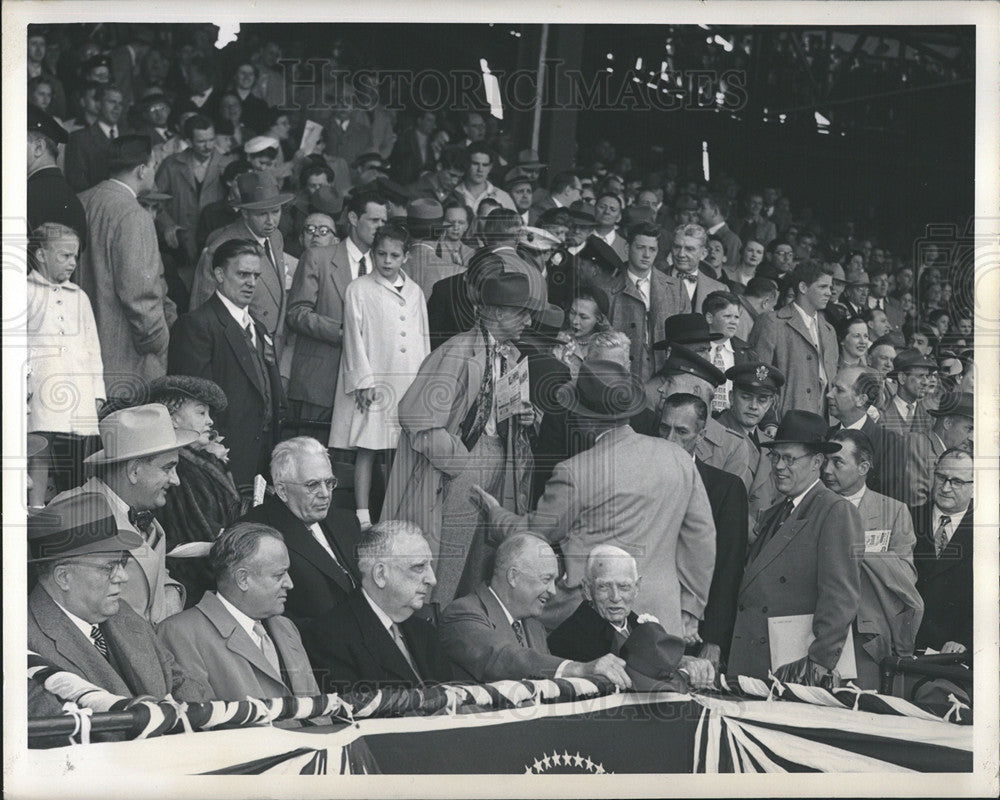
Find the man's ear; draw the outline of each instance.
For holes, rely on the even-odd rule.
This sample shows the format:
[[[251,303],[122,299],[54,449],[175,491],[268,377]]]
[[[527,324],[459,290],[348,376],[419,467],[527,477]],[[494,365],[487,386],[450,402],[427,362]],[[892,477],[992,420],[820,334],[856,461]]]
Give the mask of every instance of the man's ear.
[[[388,583],[386,575],[386,566],[384,562],[377,562],[372,571],[372,575],[373,581],[380,589],[384,589]]]

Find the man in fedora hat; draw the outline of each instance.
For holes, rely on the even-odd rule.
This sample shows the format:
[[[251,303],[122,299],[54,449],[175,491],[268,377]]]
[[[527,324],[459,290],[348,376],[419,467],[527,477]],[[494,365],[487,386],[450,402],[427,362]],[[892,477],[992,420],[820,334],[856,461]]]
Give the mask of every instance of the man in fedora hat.
[[[935,462],[947,450],[956,449],[972,452],[974,424],[974,405],[972,392],[952,392],[942,397],[939,408],[927,412],[933,419],[932,429],[925,434],[915,433],[908,436],[910,457],[905,471],[907,487],[905,501],[914,506],[924,504],[929,497],[933,482],[933,471]]]
[[[254,171],[238,176],[236,180],[240,202],[233,203],[241,219],[211,234],[198,262],[191,291],[190,310],[195,310],[216,293],[213,258],[216,248],[222,243],[232,239],[247,239],[259,245],[260,275],[250,308],[255,319],[261,324],[280,350],[286,310],[286,269],[284,259],[283,238],[278,228],[283,206],[292,200],[294,195],[280,192],[276,179],[271,173]]]
[[[889,375],[895,379],[897,386],[897,393],[881,407],[880,423],[887,429],[900,434],[927,434],[932,429],[933,421],[923,401],[927,393],[931,376],[939,367],[933,358],[923,355],[914,347],[899,352],[893,361],[893,368]]]
[[[262,322],[253,312],[252,299],[260,296],[263,266],[259,250],[254,242],[243,239],[230,239],[213,248],[213,269],[216,291],[203,305],[179,319],[172,333],[169,356],[170,374],[191,375],[214,381],[224,392],[229,402],[225,410],[219,412],[215,421],[229,448],[230,468],[237,487],[246,498],[252,496],[254,475],[266,473],[267,457],[279,433],[283,402],[275,343]]]
[[[868,274],[862,269],[852,269],[846,273],[844,290],[841,298],[843,306],[847,309],[847,317],[861,317],[868,306],[870,279]]]
[[[122,524],[106,493],[82,491],[60,497],[28,521],[29,560],[39,580],[28,596],[27,648],[58,668],[74,674],[114,695],[160,700],[169,694],[179,701],[200,702],[211,699],[207,685],[183,672],[167,649],[159,643],[150,622],[122,601],[130,581],[131,554],[143,546],[143,538],[129,524]],[[49,715],[53,699],[39,684],[29,683],[28,717]],[[121,739],[121,733],[100,736],[105,740]]]
[[[126,568],[130,582],[122,587],[121,596],[138,614],[154,624],[184,608],[184,587],[168,574],[165,561],[166,534],[151,512],[165,505],[167,492],[170,487],[179,485],[176,470],[179,449],[197,439],[199,434],[189,431],[175,431],[166,408],[159,404],[147,404],[112,412],[99,422],[99,427],[103,448],[85,459],[84,463],[92,467],[95,474],[81,486],[58,495],[52,502],[64,501],[82,493],[98,493],[105,497],[120,528],[131,530],[141,537],[141,541],[130,549],[132,557]]]
[[[568,384],[560,391],[559,400],[594,437],[592,446],[556,466],[534,513],[516,514],[505,508],[483,487],[475,486],[477,501],[487,514],[492,536],[501,541],[514,533],[530,531],[552,543],[560,542],[564,556],[566,576],[557,582],[555,597],[546,604],[543,620],[551,630],[573,613],[583,598],[582,583],[588,554],[596,544],[613,543],[634,555],[647,582],[646,608],[660,620],[667,632],[694,642],[708,596],[715,556],[715,531],[705,490],[692,458],[677,444],[635,433],[627,421],[646,405],[642,387],[623,365],[611,361],[584,361],[575,384]]]
[[[406,272],[422,289],[425,299],[430,297],[435,283],[463,271],[463,267],[442,254],[438,239],[444,219],[444,211],[442,206],[436,199],[418,198],[409,202],[407,206],[406,228],[414,239],[407,253]]]
[[[533,181],[528,172],[517,166],[505,173],[503,187],[511,197],[522,224],[526,226],[533,224],[537,215],[532,212]]]
[[[819,480],[826,455],[840,451],[840,443],[826,441],[827,424],[820,415],[795,409],[785,412],[774,440],[761,444],[769,450],[775,486],[784,499],[767,510],[758,521],[756,538],[750,547],[739,594],[735,624],[728,664],[729,674],[766,679],[771,671],[780,679],[808,685],[835,684],[835,672],[853,621],[858,613],[860,593],[859,553],[863,553],[865,540],[859,511],[845,498],[825,487]],[[803,655],[786,663],[773,663],[772,651],[782,646],[780,629],[772,619],[800,616],[814,638]]]
[[[383,508],[382,518],[409,520],[426,532],[437,567],[437,584],[432,598],[443,605],[456,597],[465,570],[469,589],[483,578],[487,550],[483,533],[476,530],[478,511],[471,497],[471,485],[481,483],[504,498],[507,505],[523,514],[529,500],[531,455],[527,432],[534,422],[534,411],[524,408],[509,419],[498,419],[496,404],[497,386],[503,375],[515,366],[522,354],[514,345],[532,319],[530,309],[538,306],[524,274],[498,271],[497,259],[490,258],[486,276],[478,287],[474,327],[449,339],[426,358],[412,384],[399,402],[398,415],[402,430]]]

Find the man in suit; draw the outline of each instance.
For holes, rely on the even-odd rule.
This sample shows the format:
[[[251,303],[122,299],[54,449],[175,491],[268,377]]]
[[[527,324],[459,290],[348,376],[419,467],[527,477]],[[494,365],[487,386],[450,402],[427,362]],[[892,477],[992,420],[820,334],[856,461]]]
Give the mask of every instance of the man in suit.
[[[761,515],[757,536],[749,551],[742,581],[728,665],[729,674],[766,679],[770,670],[780,679],[812,686],[831,682],[859,604],[860,581],[858,552],[863,551],[864,539],[860,516],[851,503],[825,487],[819,480],[825,455],[841,450],[841,444],[824,441],[827,428],[824,418],[807,411],[789,410],[782,419],[774,440],[761,445],[769,448],[776,489],[786,498]],[[813,638],[804,656],[785,663],[771,663],[771,618],[810,615]]]
[[[179,319],[171,337],[168,364],[170,374],[187,374],[212,380],[223,390],[229,401],[227,408],[216,415],[215,423],[230,450],[229,466],[237,487],[246,498],[252,495],[254,475],[266,472],[267,458],[280,427],[282,393],[274,344],[265,327],[250,313],[251,300],[260,289],[261,259],[257,244],[243,239],[234,239],[218,244],[213,253],[213,271],[217,289],[207,302]]]
[[[183,151],[167,157],[160,165],[156,173],[156,190],[172,196],[157,216],[157,224],[167,246],[179,253],[178,266],[193,267],[199,259],[196,238],[199,215],[207,205],[223,200],[228,192],[222,178],[222,171],[232,157],[221,154],[215,147],[215,130],[211,120],[199,113],[187,118],[183,125],[183,136],[191,145]]]
[[[86,215],[79,199],[67,182],[57,163],[59,144],[65,144],[68,138],[65,130],[49,115],[30,103],[27,108],[27,181],[26,192],[28,231],[34,231],[45,222],[55,222],[71,228],[76,232],[82,249],[86,247],[87,239]]]
[[[974,424],[974,399],[971,392],[953,392],[942,397],[938,409],[926,412],[934,419],[932,430],[925,434],[912,434],[908,437],[910,460],[906,470],[906,493],[905,502],[913,506],[922,505],[929,499],[933,481],[933,474],[936,461],[948,449],[958,449],[972,452]]]
[[[136,381],[148,381],[165,374],[169,329],[176,318],[176,308],[166,293],[166,285],[152,217],[138,202],[137,195],[153,188],[154,172],[148,138],[140,136],[122,136],[110,145],[109,167],[113,177],[82,193],[80,199],[86,214],[90,242],[80,261],[78,282],[91,299],[100,342],[108,394],[130,393]]]
[[[296,337],[288,387],[290,418],[300,433],[328,432],[334,400],[342,346],[344,297],[350,281],[373,270],[370,250],[376,231],[386,223],[388,212],[384,200],[375,194],[367,192],[355,192],[347,203],[347,218],[350,228],[348,237],[336,245],[307,249],[297,267],[289,296],[288,328]]]
[[[587,555],[595,545],[611,541],[636,556],[649,588],[647,607],[671,635],[694,639],[707,600],[715,556],[715,532],[707,497],[693,461],[680,447],[658,438],[636,434],[626,421],[644,407],[643,390],[621,364],[607,361],[583,363],[575,385],[568,384],[558,398],[563,407],[576,415],[579,428],[592,434],[594,445],[557,465],[534,512],[519,516],[502,508],[496,500],[478,486],[475,491],[498,540],[519,532],[533,531],[548,541],[561,543],[567,575],[558,582],[556,596],[546,604],[544,622],[553,629],[574,611],[582,599],[582,581]]]
[[[266,496],[264,502],[247,513],[241,521],[263,523],[281,532],[288,551],[289,575],[294,585],[289,589],[286,613],[297,626],[325,612],[343,600],[357,587],[359,578],[354,550],[361,532],[356,516],[349,511],[331,506],[336,479],[333,474],[328,449],[311,437],[296,437],[281,442],[272,450],[270,467],[274,493]]]
[[[779,297],[778,285],[773,279],[760,276],[756,276],[748,282],[743,294],[737,295],[741,308],[741,312],[735,336],[744,341],[748,341],[752,330],[758,317],[763,314],[773,310]]]
[[[764,204],[762,193],[755,192],[748,195],[747,208],[747,215],[741,222],[736,233],[744,241],[751,239],[760,243],[765,247],[776,238],[777,234],[773,221],[763,216]]]
[[[930,501],[914,510],[913,516],[917,539],[914,549],[914,560],[918,574],[917,589],[924,601],[924,616],[916,637],[916,648],[932,648],[943,653],[973,651],[973,544],[974,538],[973,517],[974,467],[971,455],[963,450],[952,449],[944,452],[937,460]]]
[[[865,537],[864,554],[861,558],[859,611],[854,627],[854,642],[859,686],[864,689],[878,689],[880,680],[880,662],[886,656],[909,656],[913,654],[914,642],[923,612],[923,602],[916,588],[917,573],[913,561],[915,538],[910,512],[902,503],[871,490],[866,484],[866,472],[873,462],[872,446],[864,432],[846,427],[833,434],[831,441],[841,444],[841,450],[828,456],[822,470],[822,479],[827,488],[846,498],[858,509]]]
[[[621,196],[613,192],[605,191],[595,199],[595,227],[591,236],[599,239],[612,248],[620,260],[627,261],[629,257],[629,245],[626,239],[617,231],[617,227],[621,220],[623,205]]]
[[[907,473],[911,459],[906,455],[911,446],[905,438],[874,420],[868,412],[869,408],[873,407],[881,392],[881,381],[873,370],[859,366],[849,366],[840,368],[827,395],[830,415],[839,422],[830,428],[829,434],[833,435],[840,430],[853,429],[865,434],[870,442],[873,457],[865,479],[869,489],[902,502],[907,502],[907,486],[911,483]]]
[[[287,277],[284,259],[283,239],[278,229],[283,205],[293,200],[294,195],[279,192],[276,180],[271,173],[254,171],[239,175],[236,179],[240,202],[232,203],[240,215],[240,220],[210,234],[207,244],[198,261],[191,289],[190,310],[196,310],[216,293],[215,262],[214,255],[217,248],[224,242],[234,239],[248,240],[257,244],[260,271],[250,307],[253,315],[280,351],[286,308]]]
[[[832,376],[836,374],[839,355],[836,333],[821,313],[829,300],[832,278],[826,267],[808,260],[800,263],[793,272],[792,280],[796,288],[796,299],[787,306],[760,316],[755,325],[748,344],[759,360],[777,368],[787,378],[776,407],[779,417],[792,408],[824,415],[826,403],[825,394]]]
[[[582,185],[579,177],[575,172],[567,171],[556,174],[551,181],[549,194],[538,203],[532,207],[530,217],[530,224],[535,225],[543,212],[553,208],[569,209],[573,202],[579,200],[582,189]]]
[[[717,671],[728,654],[736,611],[737,595],[742,577],[748,537],[749,511],[746,488],[737,476],[706,464],[696,458],[696,446],[704,434],[708,411],[705,402],[694,394],[678,393],[668,397],[664,405],[660,425],[660,436],[682,447],[693,456],[708,497],[716,533],[716,552],[714,572],[702,623],[699,627],[700,647],[695,650],[700,657],[708,659]]]
[[[297,628],[283,613],[292,581],[289,575],[289,556],[279,531],[261,523],[239,522],[224,530],[212,544],[209,557],[217,585],[216,592],[207,591],[198,604],[166,620],[158,626],[157,633],[161,641],[172,653],[182,669],[210,687],[212,699],[234,702],[246,699],[294,696],[312,697],[320,693]],[[279,727],[299,727],[298,721]]]
[[[432,624],[415,613],[424,607],[436,582],[431,563],[431,550],[419,527],[407,522],[388,520],[376,524],[363,533],[357,547],[361,584],[345,601],[302,627],[303,638],[318,681],[325,692],[360,691],[391,687],[413,688],[452,680],[452,669],[440,645],[437,631]]]
[[[599,677],[612,681],[621,688],[629,688],[631,682],[624,670],[625,661],[608,650],[589,662],[579,662],[552,655],[549,650],[543,625],[537,618],[556,591],[555,584],[559,569],[554,552],[545,541],[527,532],[510,536],[498,548],[493,572],[489,581],[477,586],[473,593],[453,601],[443,612],[440,628],[442,646],[455,667],[456,675],[479,683],[530,678]]]
[[[393,176],[397,182],[405,185],[413,183],[424,171],[433,168],[433,154],[430,148],[430,138],[436,128],[436,116],[433,111],[425,110],[418,114],[412,127],[405,131],[397,138],[389,158]]]
[[[700,199],[698,210],[699,222],[708,235],[718,238],[723,244],[726,254],[726,263],[734,266],[740,263],[740,256],[742,245],[740,237],[729,228],[722,211],[720,198],[709,196]]]
[[[884,312],[892,329],[899,331],[905,319],[905,313],[898,298],[889,296],[889,278],[887,266],[872,267],[869,272],[870,282],[868,305],[870,309],[877,309]]]
[[[914,348],[899,351],[893,361],[893,369],[889,376],[895,379],[897,386],[896,394],[882,407],[880,420],[886,428],[902,435],[925,434],[931,430],[933,422],[924,403],[924,399],[927,393],[931,374],[937,370],[937,364],[932,358],[925,356]]]
[[[65,167],[67,181],[76,192],[83,192],[110,177],[109,160],[111,154],[111,143],[123,133],[119,121],[124,107],[122,93],[115,85],[103,84],[96,89],[97,119],[92,125],[70,134],[66,150]]]
[[[726,285],[708,275],[700,266],[706,255],[707,233],[700,225],[689,224],[678,227],[674,232],[672,250],[673,275],[675,279],[677,291],[675,303],[679,312],[703,313],[703,302],[709,294],[719,291],[728,291]]]
[[[855,317],[861,317],[868,306],[868,299],[870,283],[870,278],[864,270],[854,269],[846,273],[846,283],[841,299],[842,305],[846,308],[848,318]]]
[[[28,596],[27,623],[27,648],[52,664],[118,696],[160,700],[170,693],[178,701],[202,702],[211,698],[207,685],[179,668],[169,651],[158,642],[150,622],[135,612],[120,596],[129,579],[127,568],[131,549],[141,546],[143,538],[130,527],[120,527],[107,497],[97,492],[78,492],[56,499],[28,521],[29,558],[39,580]],[[44,716],[53,699],[37,682],[29,683],[28,717]],[[120,735],[102,735],[106,740],[121,739]]]

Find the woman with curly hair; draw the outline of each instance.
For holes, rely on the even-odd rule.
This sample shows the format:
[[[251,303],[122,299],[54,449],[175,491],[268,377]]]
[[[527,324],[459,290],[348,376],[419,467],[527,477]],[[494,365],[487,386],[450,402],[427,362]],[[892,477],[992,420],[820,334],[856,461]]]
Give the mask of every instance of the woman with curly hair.
[[[586,358],[593,334],[612,328],[608,319],[609,300],[605,292],[595,287],[591,287],[577,294],[571,305],[567,315],[565,329],[558,334],[559,344],[553,349],[553,355],[569,367],[573,379],[575,380],[580,366]]]

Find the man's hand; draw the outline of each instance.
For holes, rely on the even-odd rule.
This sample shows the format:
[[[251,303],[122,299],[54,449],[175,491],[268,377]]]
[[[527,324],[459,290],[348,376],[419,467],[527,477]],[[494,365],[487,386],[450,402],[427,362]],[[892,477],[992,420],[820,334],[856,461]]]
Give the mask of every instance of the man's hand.
[[[682,618],[683,632],[683,638],[686,644],[690,645],[699,643],[702,641],[698,631],[699,621],[694,615],[689,612],[682,610],[681,614]]]
[[[721,650],[720,646],[709,642],[704,642],[699,652],[698,657],[709,661],[712,665],[715,671],[718,672],[721,660]]]
[[[782,665],[774,671],[775,678],[783,682],[794,683],[809,686],[821,686],[825,688],[834,688],[840,684],[840,678],[836,671],[832,671],[813,661],[806,655],[801,659]]]
[[[714,687],[714,680],[716,672],[716,668],[708,659],[689,656],[682,656],[678,670],[686,675],[690,686],[696,689],[710,689]],[[705,645],[714,647],[716,645]]]
[[[942,647],[940,652],[943,654],[954,653],[962,653],[966,652],[967,648],[965,645],[954,641],[947,641]]]
[[[164,240],[167,246],[172,249],[176,249],[180,246],[178,233],[183,230],[180,226],[174,225],[164,231]]]
[[[501,505],[497,499],[487,492],[478,484],[472,485],[472,499],[481,509],[488,514],[495,508],[499,508]]]
[[[632,682],[625,669],[625,661],[618,656],[609,653],[593,661],[582,665],[584,676],[593,675],[605,677],[615,683],[619,688],[626,689],[632,687]]]

